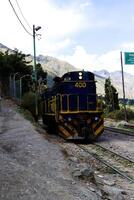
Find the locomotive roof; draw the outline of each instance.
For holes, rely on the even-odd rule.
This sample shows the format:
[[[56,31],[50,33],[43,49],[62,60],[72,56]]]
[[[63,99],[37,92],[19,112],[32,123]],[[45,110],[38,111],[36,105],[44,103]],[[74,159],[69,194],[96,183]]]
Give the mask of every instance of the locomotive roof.
[[[65,73],[62,77],[73,74],[80,73],[86,74],[90,74],[94,75],[95,74],[89,71],[86,71],[82,70],[80,71],[73,71]]]
[[[85,76],[85,77],[90,79],[93,80],[94,80],[94,73],[93,73],[89,71],[85,71],[81,70],[82,71],[73,71],[65,73],[61,78],[63,80],[68,77],[74,78],[75,79],[76,77],[76,80],[78,76]]]

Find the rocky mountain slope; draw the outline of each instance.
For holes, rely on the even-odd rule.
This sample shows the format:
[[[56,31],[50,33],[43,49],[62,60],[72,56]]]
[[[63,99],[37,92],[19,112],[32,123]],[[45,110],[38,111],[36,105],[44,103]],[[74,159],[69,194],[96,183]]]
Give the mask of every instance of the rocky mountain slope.
[[[112,83],[117,90],[119,94],[119,98],[122,98],[123,97],[122,80],[122,76],[121,71],[117,71],[109,73],[107,70],[103,70],[99,71],[94,71],[94,73],[98,76],[97,79],[97,83],[98,91],[101,91],[102,95],[104,91],[103,88],[104,88],[103,86],[105,82],[105,78],[111,77],[110,78]],[[133,99],[134,99],[134,75],[124,72],[124,80],[125,90],[125,94],[126,98]],[[101,78],[102,77],[104,78]]]
[[[39,55],[37,58],[37,61],[42,65],[43,69],[47,71],[48,73],[52,73],[57,76],[61,76],[65,73],[71,71],[79,70],[70,64],[64,61],[59,60],[59,59],[48,56]]]
[[[3,53],[8,50],[12,52],[12,50],[4,45],[0,43],[0,52],[4,52]]]
[[[83,70],[81,69],[75,68],[75,67],[68,63],[64,61],[59,60],[59,59],[48,56],[40,55],[37,58],[37,62],[39,62],[42,66],[45,72],[46,70],[49,76],[49,77],[60,76],[61,76],[65,73],[70,71]],[[121,71],[116,71],[111,73],[106,70],[102,70],[100,71],[94,71],[95,75],[96,73],[97,88],[97,92],[100,94],[104,94],[104,89],[105,79],[109,77],[111,78],[111,81],[114,86],[117,90],[119,94],[120,99],[121,98],[123,97],[122,90],[122,78]],[[124,73],[125,86],[125,90],[126,98],[133,99],[134,99],[134,75],[132,75],[128,73]],[[13,51],[12,50],[0,43],[0,51],[4,52],[8,49],[9,51]],[[30,56],[29,60],[33,60],[33,56]],[[51,82],[50,80],[49,83]]]

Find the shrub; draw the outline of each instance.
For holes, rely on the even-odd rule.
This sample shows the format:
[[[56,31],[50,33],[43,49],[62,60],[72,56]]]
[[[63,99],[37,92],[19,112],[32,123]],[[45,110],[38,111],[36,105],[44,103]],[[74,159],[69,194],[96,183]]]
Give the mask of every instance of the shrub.
[[[125,116],[124,112],[125,113],[124,109],[120,109],[122,110],[117,110],[109,113],[108,115],[107,113],[107,117],[110,118],[117,120],[124,120],[124,114]],[[127,119],[130,120],[134,119],[134,111],[133,111],[130,109],[125,110],[127,111]]]
[[[39,117],[41,114],[42,108],[41,103],[41,99],[38,95],[37,99],[38,111],[38,116],[37,115],[36,117],[36,111],[35,107],[36,109],[35,99],[36,95],[35,97],[35,93],[34,93],[30,91],[30,92],[24,94],[22,98],[22,107],[30,111],[35,119],[36,120],[38,119],[36,118]]]

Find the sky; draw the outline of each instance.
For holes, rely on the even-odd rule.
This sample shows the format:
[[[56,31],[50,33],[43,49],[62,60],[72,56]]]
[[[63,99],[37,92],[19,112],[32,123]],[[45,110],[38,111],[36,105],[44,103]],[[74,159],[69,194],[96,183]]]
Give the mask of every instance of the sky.
[[[32,38],[33,25],[37,26],[41,26],[41,29],[37,32],[38,36],[36,36],[36,55],[52,56],[68,62],[76,67],[90,71],[98,71],[104,69],[110,72],[121,70],[120,57],[120,52],[122,52],[123,58],[124,71],[129,73],[134,74],[134,65],[125,65],[124,60],[124,52],[134,52],[134,0],[33,0],[10,0],[16,11],[21,21],[28,31],[28,34],[24,29],[16,17],[8,0],[0,0],[0,5],[1,9],[0,14],[0,23],[1,27],[0,36],[0,43],[12,49],[16,48],[24,53],[33,54],[33,36]]]

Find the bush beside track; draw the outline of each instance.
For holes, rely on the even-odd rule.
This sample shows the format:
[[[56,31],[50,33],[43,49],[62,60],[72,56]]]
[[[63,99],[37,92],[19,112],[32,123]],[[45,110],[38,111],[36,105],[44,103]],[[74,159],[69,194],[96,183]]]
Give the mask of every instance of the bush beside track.
[[[106,118],[110,118],[116,120],[124,120],[124,111],[125,113],[124,109],[120,109],[122,110],[116,110],[111,112],[107,114],[106,113]],[[127,111],[127,119],[128,121],[133,120],[134,120],[134,111],[128,108],[127,107],[126,113]]]

